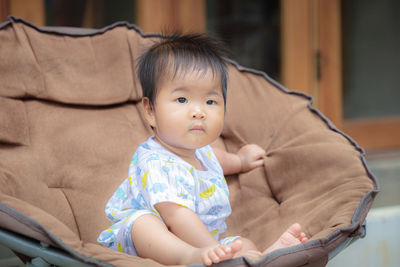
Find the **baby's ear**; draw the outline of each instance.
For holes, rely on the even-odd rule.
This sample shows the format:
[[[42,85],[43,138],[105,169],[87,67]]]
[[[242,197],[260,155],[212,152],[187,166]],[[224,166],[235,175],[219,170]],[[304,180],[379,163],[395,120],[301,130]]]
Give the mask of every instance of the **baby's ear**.
[[[145,118],[147,122],[148,122],[150,126],[155,127],[156,127],[155,122],[155,118],[153,110],[153,107],[150,101],[147,97],[143,97],[142,100],[142,104],[144,111]]]

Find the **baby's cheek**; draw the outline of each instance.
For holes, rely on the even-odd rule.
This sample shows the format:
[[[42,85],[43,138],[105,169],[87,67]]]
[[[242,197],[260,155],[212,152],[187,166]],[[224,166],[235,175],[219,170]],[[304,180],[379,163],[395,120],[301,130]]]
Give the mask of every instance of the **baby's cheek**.
[[[220,117],[216,117],[213,119],[212,128],[213,134],[217,137],[221,134],[224,124],[224,119]]]

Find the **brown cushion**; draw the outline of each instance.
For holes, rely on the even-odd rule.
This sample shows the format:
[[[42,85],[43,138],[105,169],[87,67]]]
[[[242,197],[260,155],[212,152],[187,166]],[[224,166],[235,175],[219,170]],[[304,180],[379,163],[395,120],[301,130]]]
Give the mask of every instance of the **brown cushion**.
[[[65,250],[78,259],[100,265],[108,263],[118,266],[158,266],[155,262],[105,249],[96,244],[97,235],[112,223],[105,218],[104,209],[106,202],[116,188],[127,176],[130,159],[138,144],[151,135],[151,130],[144,121],[140,105],[141,90],[135,72],[136,59],[157,36],[145,36],[134,26],[122,23],[100,30],[41,28],[11,17],[9,22],[3,25],[0,31],[0,199],[0,226],[52,244]],[[230,187],[233,213],[228,220],[228,234],[239,234],[253,240],[260,249],[267,248],[291,223],[300,222],[311,241],[305,244],[271,253],[257,262],[266,266],[300,266],[307,264],[318,266],[325,265],[328,253],[359,229],[377,192],[376,181],[366,168],[362,150],[348,137],[339,131],[311,106],[309,98],[300,93],[288,91],[261,72],[245,69],[233,62],[229,67],[229,76],[226,123],[221,137],[227,149],[234,152],[247,143],[256,143],[266,149],[265,166],[244,174],[227,178]],[[236,259],[223,263],[228,267],[247,263],[247,259]]]

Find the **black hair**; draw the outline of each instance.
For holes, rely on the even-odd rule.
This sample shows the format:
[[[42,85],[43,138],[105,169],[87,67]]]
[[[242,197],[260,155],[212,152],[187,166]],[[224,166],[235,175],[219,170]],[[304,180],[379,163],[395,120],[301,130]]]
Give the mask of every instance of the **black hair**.
[[[168,75],[173,79],[178,75],[185,75],[188,71],[192,71],[196,70],[205,74],[210,67],[214,76],[220,75],[224,102],[226,102],[226,95],[228,75],[226,62],[226,58],[228,54],[224,44],[220,41],[214,38],[206,36],[203,34],[188,34],[184,35],[178,34],[171,35],[163,35],[160,41],[151,46],[139,59],[138,70],[139,79],[142,87],[143,97],[147,97],[152,105],[154,104],[157,92],[157,86],[161,79]]]

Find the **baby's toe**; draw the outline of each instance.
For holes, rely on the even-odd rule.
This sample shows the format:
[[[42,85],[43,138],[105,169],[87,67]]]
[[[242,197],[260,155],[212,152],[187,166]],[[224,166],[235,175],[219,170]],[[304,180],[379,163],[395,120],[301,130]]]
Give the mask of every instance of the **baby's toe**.
[[[208,254],[209,257],[213,263],[217,263],[221,260],[220,259],[216,252],[214,251],[216,250],[210,250]]]
[[[218,257],[221,258],[225,257],[226,254],[223,248],[224,247],[217,247],[216,249],[215,247],[215,252]]]

